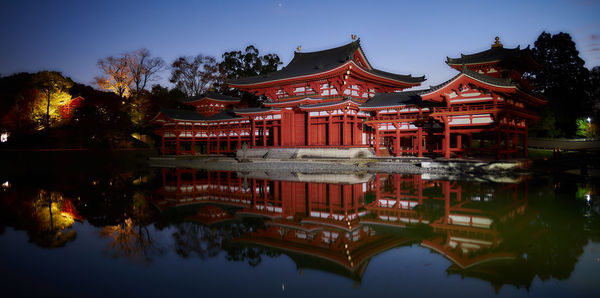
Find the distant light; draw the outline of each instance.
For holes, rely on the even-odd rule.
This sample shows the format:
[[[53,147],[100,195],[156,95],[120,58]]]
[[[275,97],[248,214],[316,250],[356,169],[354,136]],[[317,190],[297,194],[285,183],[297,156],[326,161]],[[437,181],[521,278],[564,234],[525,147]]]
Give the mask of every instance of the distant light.
[[[588,118],[586,119],[588,123],[591,123],[591,118],[590,117],[586,117]]]
[[[1,134],[0,137],[0,142],[5,143],[3,142],[7,142],[9,134],[7,133],[9,132],[5,132]]]
[[[2,185],[2,188],[9,188],[10,186],[10,185],[9,181],[5,181]]]
[[[586,199],[588,203],[590,202],[591,198],[590,194],[586,194]]]

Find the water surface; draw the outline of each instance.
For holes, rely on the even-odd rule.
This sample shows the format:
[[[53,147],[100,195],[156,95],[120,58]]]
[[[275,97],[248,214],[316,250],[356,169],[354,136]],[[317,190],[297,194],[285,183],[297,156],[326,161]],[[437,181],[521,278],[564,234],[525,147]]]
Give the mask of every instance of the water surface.
[[[600,272],[600,214],[594,185],[575,180],[549,177],[519,177],[494,181],[459,181],[425,175],[375,174],[332,174],[211,172],[187,169],[155,169],[123,170],[107,166],[78,171],[60,168],[36,173],[13,171],[1,176],[0,279],[7,297],[31,296],[94,297],[118,296],[235,297],[381,297],[449,295],[489,296],[592,297],[600,293],[597,277]]]

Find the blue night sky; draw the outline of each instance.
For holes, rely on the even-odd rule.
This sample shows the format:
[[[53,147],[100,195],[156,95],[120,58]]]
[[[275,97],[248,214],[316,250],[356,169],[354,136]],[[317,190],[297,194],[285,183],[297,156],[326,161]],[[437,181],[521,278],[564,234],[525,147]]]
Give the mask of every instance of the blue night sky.
[[[590,0],[554,1],[353,1],[161,1],[50,1],[4,0],[0,5],[0,76],[22,71],[57,70],[81,83],[89,84],[100,72],[96,64],[98,59],[145,47],[155,56],[161,56],[169,65],[177,56],[202,54],[220,57],[223,52],[242,49],[253,43],[263,53],[277,53],[285,64],[290,61],[297,46],[301,45],[304,52],[321,50],[349,43],[351,33],[359,36],[366,55],[374,67],[391,72],[426,77],[425,87],[443,82],[457,73],[444,63],[447,56],[453,57],[488,49],[496,35],[507,48],[531,46],[543,30],[551,33],[566,32],[571,34],[588,69],[600,65],[600,1]],[[168,86],[168,71],[163,71],[160,83]]]

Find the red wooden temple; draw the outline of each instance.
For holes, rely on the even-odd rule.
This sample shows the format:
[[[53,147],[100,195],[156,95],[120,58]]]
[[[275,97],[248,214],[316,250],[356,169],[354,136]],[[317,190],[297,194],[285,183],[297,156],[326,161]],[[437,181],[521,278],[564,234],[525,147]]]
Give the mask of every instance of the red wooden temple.
[[[162,139],[162,154],[232,154],[246,142],[250,148],[326,148],[333,149],[362,148],[377,156],[404,156],[442,155],[446,158],[489,155],[499,158],[527,157],[527,127],[537,119],[535,108],[546,103],[531,92],[531,85],[521,77],[524,72],[540,67],[532,59],[529,49],[505,49],[497,38],[491,49],[458,58],[448,58],[446,64],[460,72],[446,83],[423,90],[401,91],[420,85],[426,78],[389,73],[373,68],[366,58],[358,40],[337,48],[307,53],[295,52],[292,61],[281,70],[264,75],[239,79],[229,82],[230,87],[264,96],[268,99],[259,108],[237,108],[238,99],[213,93],[184,101],[196,107],[196,111],[163,110],[150,122],[156,125],[156,132]]]

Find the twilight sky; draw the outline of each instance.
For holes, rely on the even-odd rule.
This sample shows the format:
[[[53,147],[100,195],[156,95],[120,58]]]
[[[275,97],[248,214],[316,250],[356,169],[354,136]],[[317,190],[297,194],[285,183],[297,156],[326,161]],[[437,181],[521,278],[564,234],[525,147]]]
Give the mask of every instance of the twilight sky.
[[[357,34],[367,57],[375,68],[399,74],[425,75],[427,79],[422,86],[437,85],[457,73],[445,64],[446,56],[455,57],[488,49],[497,35],[506,48],[531,46],[543,30],[551,33],[566,32],[571,34],[588,69],[600,65],[600,0],[490,1],[486,0],[466,1],[309,1],[289,1],[285,0],[249,1],[218,0],[212,1],[88,1],[82,0],[62,1],[3,0],[0,4],[0,75],[4,76],[23,71],[56,70],[78,82],[88,84],[100,73],[96,64],[98,59],[145,47],[155,56],[161,56],[169,65],[177,56],[202,54],[220,57],[223,52],[242,49],[253,43],[263,54],[276,52],[285,64],[290,61],[297,46],[301,44],[303,52],[317,51],[345,44],[351,41],[351,34]],[[169,72],[164,70],[158,83],[172,87],[168,81]]]

